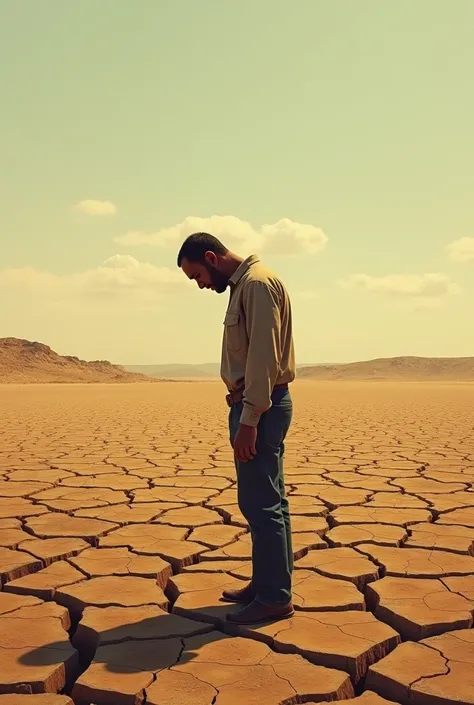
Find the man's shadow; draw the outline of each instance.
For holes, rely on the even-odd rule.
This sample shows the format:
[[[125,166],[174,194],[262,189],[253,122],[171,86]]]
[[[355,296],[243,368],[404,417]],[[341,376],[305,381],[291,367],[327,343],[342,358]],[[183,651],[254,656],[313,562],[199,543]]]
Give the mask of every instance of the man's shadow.
[[[221,641],[233,636],[241,635],[239,627],[226,620],[226,615],[240,610],[242,606],[221,600],[211,605],[177,613],[163,611],[155,616],[102,631],[96,631],[80,623],[80,614],[74,615],[74,623],[69,632],[69,639],[49,643],[22,654],[17,661],[25,666],[64,666],[66,677],[64,692],[70,693],[76,680],[93,664],[101,664],[109,673],[155,673],[179,664],[183,665],[193,660],[203,644]],[[32,672],[31,686],[38,692],[37,676]]]

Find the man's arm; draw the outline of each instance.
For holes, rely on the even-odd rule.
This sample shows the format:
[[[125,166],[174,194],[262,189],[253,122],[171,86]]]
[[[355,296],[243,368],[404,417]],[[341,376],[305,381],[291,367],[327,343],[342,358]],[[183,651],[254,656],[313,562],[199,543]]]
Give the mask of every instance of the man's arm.
[[[256,427],[263,412],[271,407],[271,394],[280,369],[281,351],[281,326],[279,294],[269,285],[260,281],[251,281],[246,285],[243,297],[243,302],[246,319],[246,325],[249,342],[245,373],[245,386],[243,400],[243,409],[239,423],[249,426]]]

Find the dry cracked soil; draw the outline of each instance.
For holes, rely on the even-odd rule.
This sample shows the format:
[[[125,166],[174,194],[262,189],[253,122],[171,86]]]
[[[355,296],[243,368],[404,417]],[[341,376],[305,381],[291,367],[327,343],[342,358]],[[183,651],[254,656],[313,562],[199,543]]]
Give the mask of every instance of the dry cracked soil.
[[[286,484],[292,512],[295,557],[294,588],[295,617],[287,621],[243,627],[232,626],[225,615],[237,608],[220,600],[223,588],[244,585],[251,575],[251,545],[247,524],[238,507],[233,459],[227,436],[227,412],[220,383],[178,383],[115,385],[2,385],[0,394],[0,705],[289,705],[344,700],[365,705],[433,705],[474,704],[474,385],[453,384],[328,383],[298,382],[293,385],[294,420],[286,445]]]

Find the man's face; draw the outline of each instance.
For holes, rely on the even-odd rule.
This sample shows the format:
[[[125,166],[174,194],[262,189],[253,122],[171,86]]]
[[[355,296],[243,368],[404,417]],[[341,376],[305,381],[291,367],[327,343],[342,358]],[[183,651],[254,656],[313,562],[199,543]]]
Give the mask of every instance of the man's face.
[[[184,258],[181,265],[183,271],[190,280],[195,280],[200,289],[210,289],[218,293],[224,293],[229,285],[229,277],[218,270],[216,256],[211,252],[206,254],[204,261],[199,263],[190,262]]]

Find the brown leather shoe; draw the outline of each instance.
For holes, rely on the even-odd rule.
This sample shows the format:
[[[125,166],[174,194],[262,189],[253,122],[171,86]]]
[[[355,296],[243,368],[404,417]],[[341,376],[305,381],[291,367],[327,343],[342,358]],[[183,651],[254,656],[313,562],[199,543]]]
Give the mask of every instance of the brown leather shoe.
[[[291,601],[285,605],[267,605],[256,599],[237,613],[230,613],[225,617],[228,621],[239,625],[258,624],[266,622],[271,622],[289,618],[294,615],[294,609]]]
[[[236,590],[223,590],[222,598],[224,601],[241,604],[246,604],[250,603],[255,599],[256,595],[256,591],[252,587],[250,583],[246,587]]]

